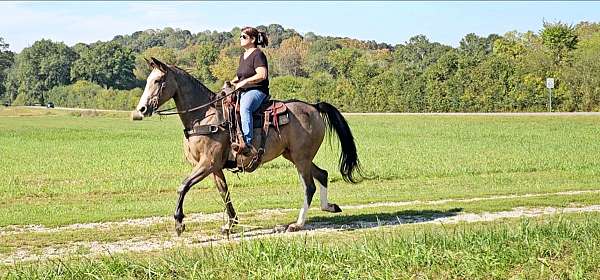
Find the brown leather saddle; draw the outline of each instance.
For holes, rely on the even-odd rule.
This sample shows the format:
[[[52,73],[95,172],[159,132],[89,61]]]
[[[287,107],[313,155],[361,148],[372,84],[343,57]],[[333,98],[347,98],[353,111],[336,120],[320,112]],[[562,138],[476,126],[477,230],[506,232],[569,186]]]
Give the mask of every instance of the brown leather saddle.
[[[268,96],[253,114],[253,128],[261,128],[260,140],[260,144],[255,155],[251,157],[247,157],[237,152],[232,148],[233,154],[235,161],[227,164],[232,172],[253,172],[260,164],[265,150],[266,140],[270,128],[272,127],[280,134],[280,126],[289,123],[289,113],[285,103],[277,100],[271,100]],[[239,102],[242,92],[233,92],[232,87],[222,89],[224,94],[230,94],[223,102],[223,108],[225,117],[230,126],[230,135],[231,145],[235,144],[245,146],[241,129],[240,106]]]
[[[289,119],[287,106],[283,102],[276,100],[272,100],[267,96],[260,106],[253,114],[253,128],[261,128],[264,126],[265,120],[268,121],[270,126],[275,128],[279,133],[279,126],[289,123]]]

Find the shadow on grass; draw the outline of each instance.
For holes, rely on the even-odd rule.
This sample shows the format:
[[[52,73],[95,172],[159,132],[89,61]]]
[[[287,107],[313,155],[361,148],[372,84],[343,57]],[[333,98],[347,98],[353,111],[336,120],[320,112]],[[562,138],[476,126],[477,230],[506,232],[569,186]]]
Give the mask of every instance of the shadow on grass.
[[[437,210],[406,210],[389,213],[351,214],[330,214],[330,216],[318,216],[309,218],[302,230],[317,230],[322,229],[340,231],[350,231],[359,229],[374,228],[382,226],[421,223],[432,221],[442,218],[455,216],[464,210],[461,208],[454,208],[443,211]],[[233,239],[250,238],[269,235],[277,233],[282,233],[286,231],[288,225],[277,225],[272,229],[264,228],[248,230],[237,228],[223,239]],[[201,241],[201,243],[222,240],[222,237],[212,237],[208,239]]]
[[[464,209],[461,208],[455,208],[444,211],[436,210],[406,210],[389,213],[356,214],[348,215],[344,215],[343,213],[338,216],[318,216],[310,218],[305,225],[305,229],[320,229],[331,228],[349,230],[378,227],[388,225],[410,224],[427,222],[442,218],[455,216]]]

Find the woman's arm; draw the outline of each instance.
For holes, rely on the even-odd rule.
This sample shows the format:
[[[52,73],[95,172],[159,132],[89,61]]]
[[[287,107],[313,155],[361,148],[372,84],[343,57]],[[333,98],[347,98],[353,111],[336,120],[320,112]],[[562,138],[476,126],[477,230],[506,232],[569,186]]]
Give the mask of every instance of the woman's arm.
[[[236,89],[240,88],[244,88],[251,85],[257,84],[266,79],[268,75],[267,68],[263,66],[255,68],[256,74],[248,78],[238,82],[236,85]]]

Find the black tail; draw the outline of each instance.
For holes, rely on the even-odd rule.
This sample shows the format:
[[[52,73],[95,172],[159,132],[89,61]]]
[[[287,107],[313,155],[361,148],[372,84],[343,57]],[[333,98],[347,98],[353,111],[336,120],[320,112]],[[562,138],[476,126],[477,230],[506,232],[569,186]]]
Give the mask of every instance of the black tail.
[[[342,178],[347,182],[357,183],[354,172],[358,172],[360,178],[360,163],[358,158],[357,151],[353,136],[347,122],[340,112],[332,105],[324,102],[321,102],[314,105],[322,115],[326,125],[330,132],[334,129],[338,136],[341,144],[342,149],[339,161]]]

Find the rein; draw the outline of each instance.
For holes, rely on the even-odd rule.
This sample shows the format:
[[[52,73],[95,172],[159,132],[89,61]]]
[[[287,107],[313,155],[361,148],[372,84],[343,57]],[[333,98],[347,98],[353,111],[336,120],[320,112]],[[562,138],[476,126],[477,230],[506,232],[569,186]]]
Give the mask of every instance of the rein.
[[[176,107],[168,108],[169,109],[158,110],[155,112],[159,115],[169,115],[180,114],[184,114],[198,110],[209,106],[224,99],[233,94],[237,92],[239,90],[235,90],[207,103],[182,111],[170,111],[177,108]]]

